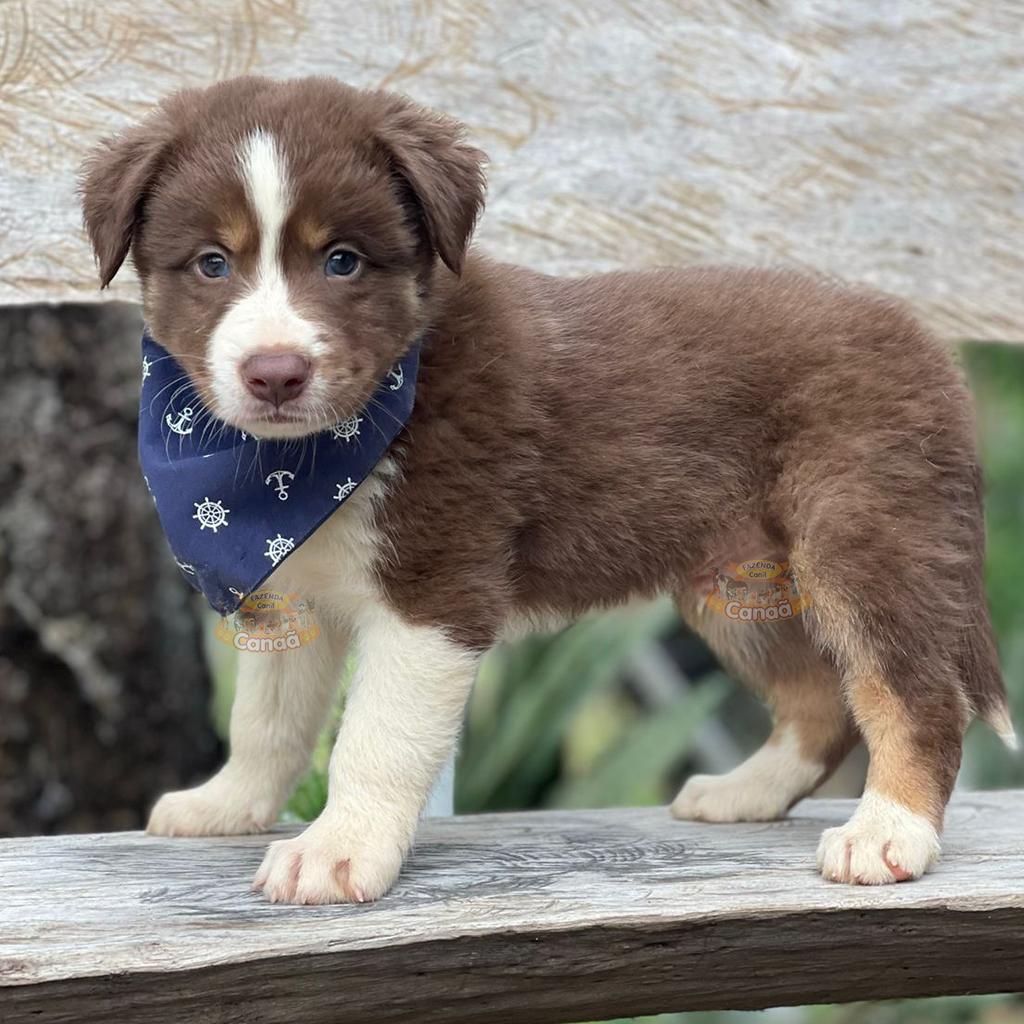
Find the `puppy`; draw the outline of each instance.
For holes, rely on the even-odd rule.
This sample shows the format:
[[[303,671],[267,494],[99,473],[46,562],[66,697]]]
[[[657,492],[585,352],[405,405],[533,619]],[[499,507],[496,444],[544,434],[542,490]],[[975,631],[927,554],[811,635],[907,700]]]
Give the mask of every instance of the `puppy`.
[[[866,792],[849,822],[823,833],[817,863],[826,879],[873,884],[917,878],[933,863],[967,724],[976,714],[1013,739],[982,586],[983,519],[971,404],[962,375],[945,348],[899,305],[885,297],[788,272],[710,268],[624,272],[567,280],[496,262],[466,248],[483,201],[482,154],[465,142],[461,126],[392,93],[360,91],[323,78],[284,82],[247,78],[173,95],[142,123],[103,143],[87,162],[82,187],[85,221],[105,286],[130,252],[141,280],[145,317],[153,336],[186,368],[209,411],[230,426],[264,438],[301,438],[358,412],[404,351],[422,342],[415,407],[401,434],[369,478],[271,576],[272,589],[315,599],[321,637],[296,651],[241,655],[229,761],[208,783],[160,798],[148,826],[157,835],[253,833],[273,822],[308,759],[332,701],[347,649],[354,645],[358,664],[332,759],[326,810],[300,836],[271,844],[253,885],[273,901],[320,903],[375,900],[391,887],[410,848],[425,797],[453,750],[481,655],[501,639],[640,597],[673,594],[683,617],[735,674],[766,694],[775,714],[774,732],[748,762],[721,778],[690,778],[671,807],[677,817],[721,821],[773,818],[818,787],[860,737],[871,752]],[[736,623],[705,608],[707,566],[718,553],[742,550],[792,565],[814,598],[810,610],[788,622]],[[254,387],[240,367],[267,354],[303,371],[282,390]]]

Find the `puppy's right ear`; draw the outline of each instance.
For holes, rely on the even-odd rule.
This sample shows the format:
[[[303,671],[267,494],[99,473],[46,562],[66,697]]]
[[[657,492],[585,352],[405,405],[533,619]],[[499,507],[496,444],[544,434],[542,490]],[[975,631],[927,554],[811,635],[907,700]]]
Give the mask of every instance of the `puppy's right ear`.
[[[103,140],[83,163],[78,190],[82,205],[85,226],[95,254],[102,288],[106,287],[116,274],[128,254],[145,199],[157,177],[170,143],[170,136],[163,118],[155,115],[123,133]]]

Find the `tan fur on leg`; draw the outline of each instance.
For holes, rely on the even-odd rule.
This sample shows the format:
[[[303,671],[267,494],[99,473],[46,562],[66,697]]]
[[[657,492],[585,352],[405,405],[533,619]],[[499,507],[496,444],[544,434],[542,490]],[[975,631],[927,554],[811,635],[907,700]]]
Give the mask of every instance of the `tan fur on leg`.
[[[867,787],[929,820],[937,828],[941,827],[945,804],[949,794],[939,780],[948,776],[951,785],[957,766],[937,763],[941,757],[940,751],[923,749],[906,706],[888,683],[875,673],[849,683],[849,699],[856,720],[867,742],[871,756]],[[963,715],[965,722],[968,716],[965,708]]]

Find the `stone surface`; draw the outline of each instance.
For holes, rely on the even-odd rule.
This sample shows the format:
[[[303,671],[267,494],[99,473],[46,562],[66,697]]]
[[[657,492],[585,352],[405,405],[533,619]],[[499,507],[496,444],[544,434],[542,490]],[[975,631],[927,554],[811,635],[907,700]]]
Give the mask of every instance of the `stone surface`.
[[[160,793],[212,770],[219,756],[209,714],[210,682],[202,656],[199,611],[169,552],[137,464],[136,447],[141,321],[137,308],[111,304],[0,309],[0,682],[0,835],[135,828],[143,824],[148,807]]]

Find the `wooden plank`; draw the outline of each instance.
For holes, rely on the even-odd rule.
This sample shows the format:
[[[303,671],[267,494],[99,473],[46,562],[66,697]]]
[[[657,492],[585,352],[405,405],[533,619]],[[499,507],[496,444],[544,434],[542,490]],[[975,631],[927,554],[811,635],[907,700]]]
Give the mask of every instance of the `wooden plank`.
[[[435,819],[425,822],[415,854],[392,894],[375,905],[323,907],[274,906],[246,890],[267,839],[259,837],[169,840],[135,833],[14,840],[0,842],[0,1017],[8,1024],[27,1022],[123,1022],[363,1024],[436,1021],[448,1024],[540,1024],[666,1011],[1014,990],[1024,985],[1024,792],[959,796],[950,809],[944,861],[920,882],[874,889],[825,884],[812,869],[819,830],[845,820],[852,801],[807,801],[782,823],[716,826],[674,822],[664,808]]]
[[[1024,59],[1018,10],[1011,4],[937,0],[881,5],[872,0],[786,2],[665,0],[579,0],[543,5],[497,0],[389,0],[343,5],[327,0],[104,0],[10,0],[0,13],[0,304],[99,299],[73,193],[75,169],[93,141],[135,119],[169,91],[251,71],[278,76],[329,73],[359,85],[393,87],[464,119],[492,158],[490,204],[478,237],[494,255],[558,273],[699,261],[788,264],[867,282],[912,301],[945,337],[1024,339],[1024,124]],[[135,298],[128,275],[105,298]]]

